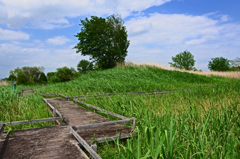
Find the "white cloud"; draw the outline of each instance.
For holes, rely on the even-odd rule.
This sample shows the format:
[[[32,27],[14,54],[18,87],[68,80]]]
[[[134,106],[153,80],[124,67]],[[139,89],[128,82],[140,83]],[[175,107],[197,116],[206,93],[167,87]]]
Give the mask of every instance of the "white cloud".
[[[194,39],[186,42],[187,45],[191,45],[200,44],[206,41],[205,39]]]
[[[30,27],[34,27],[46,29],[51,29],[55,28],[71,26],[66,18],[67,17],[73,17],[95,15],[100,16],[114,14],[121,14],[123,18],[128,16],[134,11],[142,11],[152,6],[158,6],[170,1],[172,0],[153,0],[143,1],[139,2],[139,0],[113,0],[115,1],[109,0],[55,0],[44,0],[38,1],[26,0],[22,1],[16,0],[0,0],[0,24],[5,24],[8,26],[13,28],[20,27],[26,24],[31,23]]]
[[[58,45],[62,45],[70,41],[72,41],[64,36],[55,36],[57,37],[47,39],[46,42],[50,44]]]
[[[200,16],[196,16],[181,14],[163,14],[155,13],[147,16],[142,16],[136,17],[126,21],[126,27],[129,32],[130,46],[128,50],[128,54],[127,58],[133,59],[137,62],[147,62],[151,61],[164,63],[166,64],[171,61],[171,57],[185,50],[189,51],[195,56],[196,62],[196,67],[202,67],[201,63],[207,63],[211,58],[221,56],[231,59],[235,58],[239,54],[240,46],[239,47],[240,39],[240,23],[234,23],[226,22],[222,23],[222,18],[220,15],[218,19],[212,19],[205,15]],[[151,27],[143,27],[147,24],[151,24]],[[135,32],[132,30],[141,30]],[[201,69],[207,69],[207,64],[206,67]],[[139,32],[139,34],[132,34]],[[144,34],[140,32],[143,31],[144,31]]]
[[[5,30],[1,28],[0,29],[0,40],[28,40],[30,36],[26,33],[19,31]]]

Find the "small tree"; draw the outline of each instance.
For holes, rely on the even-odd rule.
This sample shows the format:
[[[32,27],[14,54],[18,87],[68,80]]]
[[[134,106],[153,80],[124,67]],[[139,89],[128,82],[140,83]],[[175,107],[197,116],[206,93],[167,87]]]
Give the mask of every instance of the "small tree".
[[[69,68],[65,66],[66,67],[61,68],[57,68],[56,77],[59,78],[59,79],[61,82],[68,81],[72,79],[73,79],[74,75],[76,74],[76,70],[73,68]]]
[[[56,74],[56,72],[48,72],[47,75],[47,80],[50,81],[52,80],[52,76],[53,78]]]
[[[45,73],[42,72],[40,75],[40,77],[38,81],[39,83],[46,84],[47,82],[47,78],[45,74]]]
[[[182,52],[181,52],[174,57],[172,57],[173,64],[172,62],[170,62],[168,63],[172,66],[170,67],[174,67],[187,70],[192,70],[196,68],[192,67],[196,64],[195,63],[194,57],[190,52],[186,51]]]
[[[209,69],[212,71],[228,71],[230,68],[230,64],[228,59],[221,57],[217,57],[215,58],[211,58],[211,61],[209,61],[208,68]]]
[[[77,49],[77,53],[81,52],[81,55],[85,56],[88,55],[90,56],[90,60],[94,60],[91,62],[97,62],[102,69],[106,69],[115,67],[117,62],[124,62],[125,58],[127,55],[127,50],[131,42],[127,40],[127,33],[126,28],[127,27],[123,26],[124,22],[120,16],[111,15],[105,19],[105,18],[95,16],[91,16],[91,19],[85,18],[85,20],[81,20],[80,26],[82,26],[81,31],[76,36],[80,42],[73,48]]]
[[[93,63],[90,62],[86,60],[82,60],[78,63],[77,68],[77,70],[81,73],[85,74],[86,73],[89,71],[92,71],[93,69]]]

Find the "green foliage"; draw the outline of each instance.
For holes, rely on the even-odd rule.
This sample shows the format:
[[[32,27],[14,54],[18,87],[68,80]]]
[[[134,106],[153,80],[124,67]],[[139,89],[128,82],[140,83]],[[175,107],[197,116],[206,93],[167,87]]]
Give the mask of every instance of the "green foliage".
[[[92,63],[87,60],[82,60],[78,63],[77,68],[80,73],[86,74],[88,71],[92,71],[93,69],[93,63]]]
[[[0,89],[0,121],[7,122],[19,121],[28,120],[39,119],[48,118],[52,118],[52,114],[42,99],[38,94],[29,94],[27,99],[25,96],[20,96],[19,98],[15,91],[13,91],[11,86],[1,86]],[[8,126],[4,128],[5,130],[9,129],[7,130],[23,129],[46,126],[55,125],[54,122],[44,122],[40,123],[24,124],[12,126]],[[21,88],[25,88],[29,86],[23,85],[18,85],[17,88],[17,92],[19,92]]]
[[[214,71],[228,71],[230,68],[230,64],[228,59],[221,57],[215,57],[217,58],[212,58],[208,65],[209,70]]]
[[[71,81],[69,80],[73,79],[74,76],[76,72],[77,71],[73,68],[69,68],[65,66],[66,67],[61,68],[57,68],[56,75],[57,79],[58,77],[61,82],[67,81]]]
[[[232,66],[234,67],[230,67],[229,71],[240,71],[240,66],[236,67]]]
[[[40,76],[44,69],[43,67],[30,67],[26,66],[21,68],[17,67],[16,69],[10,71],[10,73],[9,78],[10,78],[17,81],[17,83],[28,84],[37,83]]]
[[[46,84],[47,82],[47,78],[45,74],[45,73],[42,72],[40,75],[40,77],[38,81],[39,83]]]
[[[229,61],[231,65],[231,67],[237,68],[240,67],[240,58],[238,57],[233,60],[229,60]]]
[[[61,79],[56,76],[52,76],[51,79],[52,82],[54,83],[61,82]]]
[[[172,62],[170,62],[168,63],[172,66],[170,67],[174,67],[187,70],[194,70],[195,68],[193,67],[195,64],[194,56],[189,52],[187,51],[183,51],[185,52],[181,52],[174,57],[172,57],[173,64]]]
[[[52,76],[53,78],[56,74],[56,72],[49,72],[48,71],[47,76],[48,81],[52,81]]]
[[[127,50],[131,42],[127,40],[127,33],[126,28],[127,27],[123,26],[124,22],[120,16],[111,15],[105,19],[105,18],[95,16],[91,16],[91,19],[85,18],[85,20],[81,20],[80,26],[82,26],[81,31],[76,36],[80,42],[73,48],[77,49],[77,53],[81,52],[81,55],[85,56],[88,55],[92,58],[89,59],[94,61],[91,62],[97,62],[99,67],[103,69],[111,68],[115,67],[117,62],[124,62],[125,58],[127,55]]]

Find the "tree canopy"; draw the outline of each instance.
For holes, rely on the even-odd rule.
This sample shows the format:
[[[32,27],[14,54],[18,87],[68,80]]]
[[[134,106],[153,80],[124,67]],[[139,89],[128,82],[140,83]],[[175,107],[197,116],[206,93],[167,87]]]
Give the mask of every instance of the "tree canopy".
[[[32,67],[26,66],[21,68],[17,67],[16,69],[10,71],[9,79],[11,80],[15,80],[19,83],[27,84],[36,83],[37,83],[40,77],[41,73],[43,73],[44,69],[44,67]]]
[[[172,57],[172,61],[174,62],[170,62],[168,63],[172,66],[170,67],[174,67],[187,70],[191,70],[195,69],[194,67],[195,63],[194,56],[189,52],[187,51],[183,51],[185,52],[181,52],[174,57]]]
[[[228,71],[230,68],[230,64],[228,59],[221,57],[217,57],[215,58],[211,58],[211,61],[209,61],[208,68],[212,71]]]
[[[77,53],[81,52],[81,55],[85,56],[88,55],[90,56],[90,60],[97,63],[100,68],[104,69],[111,68],[115,67],[117,62],[121,63],[125,61],[125,57],[127,56],[127,50],[131,42],[127,38],[127,33],[126,28],[127,27],[123,26],[124,22],[119,15],[112,15],[106,18],[104,18],[95,16],[91,16],[91,19],[85,18],[85,20],[81,20],[81,32],[77,33],[76,37],[78,37],[79,43],[73,48],[77,49]]]

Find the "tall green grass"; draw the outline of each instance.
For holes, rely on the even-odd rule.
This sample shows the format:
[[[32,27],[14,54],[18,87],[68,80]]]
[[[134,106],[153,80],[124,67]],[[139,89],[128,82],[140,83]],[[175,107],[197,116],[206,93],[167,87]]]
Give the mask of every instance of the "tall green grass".
[[[104,158],[190,158],[237,158],[240,154],[240,138],[239,134],[240,130],[240,103],[239,99],[240,95],[240,85],[238,84],[207,89],[205,88],[201,88],[194,90],[177,92],[163,96],[130,96],[132,97],[115,96],[107,100],[91,99],[86,100],[87,103],[95,104],[101,107],[129,117],[136,116],[137,135],[123,143],[116,141],[116,147],[114,148],[109,144],[100,148],[100,155]]]
[[[237,158],[240,154],[240,141],[239,137],[240,127],[240,120],[239,116],[240,110],[240,83],[239,79],[231,79],[215,76],[208,77],[184,72],[163,70],[158,68],[150,67],[131,67],[117,68],[94,72],[83,76],[73,81],[54,84],[47,87],[37,88],[38,93],[61,93],[65,95],[72,96],[90,94],[109,93],[128,92],[186,88],[192,87],[194,89],[177,91],[173,93],[169,92],[163,96],[144,96],[140,95],[132,96],[124,95],[107,98],[88,98],[84,101],[113,112],[129,117],[136,117],[136,128],[137,134],[125,142],[115,141],[115,144],[107,143],[98,148],[98,152],[102,158]],[[34,108],[39,111],[39,115],[46,110],[46,105],[42,102],[40,97],[34,95],[29,98],[17,98],[8,90],[4,95],[0,95],[1,99],[15,99],[8,102],[16,113],[19,110],[24,109],[26,110],[18,117],[22,119],[27,117],[28,112],[32,113],[31,117],[36,117],[32,110]],[[9,114],[4,117],[4,121],[12,119],[14,115],[11,109],[4,108],[2,114]],[[35,101],[43,104],[42,108],[39,106],[31,107]],[[216,87],[198,87],[204,85],[216,85]],[[105,114],[101,114],[112,119],[114,118]],[[8,104],[5,100],[4,107]]]
[[[11,86],[4,86],[0,87],[0,121],[3,121],[4,123],[9,122],[27,120],[49,118],[53,117],[51,113],[46,105],[43,101],[41,97],[36,94],[29,94],[27,99],[25,96],[23,96],[18,97],[16,91],[12,90]],[[25,124],[12,126],[8,126],[4,128],[10,130],[11,130],[27,128],[40,127],[45,126],[54,125],[54,122],[41,122],[43,123]]]

